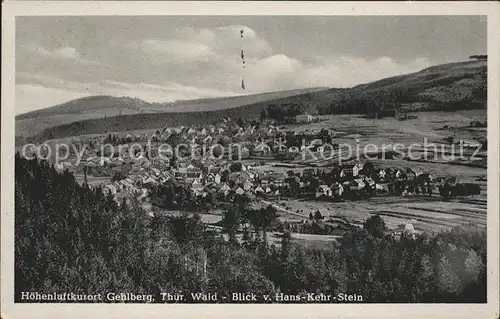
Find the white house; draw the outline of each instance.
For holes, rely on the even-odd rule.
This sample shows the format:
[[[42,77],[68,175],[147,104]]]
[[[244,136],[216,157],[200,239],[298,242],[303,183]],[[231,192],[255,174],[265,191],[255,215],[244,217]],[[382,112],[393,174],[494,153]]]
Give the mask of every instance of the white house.
[[[240,187],[238,187],[235,192],[235,193],[239,195],[242,195],[246,192]]]
[[[228,183],[223,183],[219,189],[219,193],[224,193],[222,194],[227,195],[231,189],[227,184]]]

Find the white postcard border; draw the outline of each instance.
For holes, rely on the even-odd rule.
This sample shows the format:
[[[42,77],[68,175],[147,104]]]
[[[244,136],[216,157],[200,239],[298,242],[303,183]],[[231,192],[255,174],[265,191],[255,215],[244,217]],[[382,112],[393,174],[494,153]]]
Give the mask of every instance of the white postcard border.
[[[43,2],[39,1],[12,1],[3,3],[2,18],[2,48],[1,157],[1,318],[124,318],[334,318],[499,318],[499,294],[499,165],[500,133],[499,129],[500,45],[498,34],[500,27],[500,3],[494,1],[486,2],[298,2],[277,1],[273,2],[227,1],[213,2],[175,1],[169,2],[143,1],[132,2],[104,1],[100,2],[66,1]],[[152,305],[144,304],[14,304],[14,136],[15,60],[15,16],[29,16],[33,15],[228,15],[486,15],[488,20],[488,212],[487,220],[488,242],[488,291],[488,304],[309,304],[303,305],[281,304],[266,305],[258,304],[243,305],[231,304],[200,304],[196,305],[156,304]]]

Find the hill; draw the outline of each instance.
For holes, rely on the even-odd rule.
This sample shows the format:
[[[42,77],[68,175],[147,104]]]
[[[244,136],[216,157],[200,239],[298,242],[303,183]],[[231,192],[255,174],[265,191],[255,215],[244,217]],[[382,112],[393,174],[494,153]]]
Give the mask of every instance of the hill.
[[[90,98],[93,103],[89,103],[89,98],[72,101],[70,106],[66,104],[43,110],[24,114],[16,118],[16,132],[28,136],[38,133],[37,138],[44,139],[86,134],[93,134],[114,131],[122,131],[164,127],[168,125],[188,124],[192,125],[216,122],[225,116],[251,118],[258,118],[263,110],[267,110],[272,105],[282,109],[291,105],[300,106],[300,111],[321,114],[379,114],[389,113],[395,109],[405,109],[413,111],[453,110],[486,107],[487,89],[487,61],[472,60],[463,62],[445,64],[431,67],[415,73],[392,77],[346,89],[326,89],[322,88],[276,92],[234,97],[204,99],[163,104],[157,103],[149,103],[135,99],[125,98],[97,97]],[[122,111],[121,115],[103,118],[102,109],[93,105],[112,105]],[[52,115],[56,110],[64,110],[64,114]],[[94,102],[104,98],[109,104]],[[68,120],[76,115],[80,120]]]
[[[318,92],[315,102],[317,103],[318,112],[322,114],[347,113],[372,113],[401,107],[413,111],[422,111],[453,110],[482,107],[486,107],[487,91],[487,61],[466,61],[465,62],[451,63],[430,67],[415,73],[392,77],[369,83],[356,86],[349,90],[345,90],[332,96],[331,92]]]
[[[168,103],[150,103],[137,98],[105,96],[94,96],[81,98],[51,107],[26,113],[16,116],[16,135],[30,136],[39,133],[45,129],[51,127],[78,121],[134,114],[171,112],[175,113],[188,112],[193,112],[222,110],[259,103],[269,100],[279,99],[317,91],[325,90],[328,88],[310,88],[308,89],[300,89],[238,96],[177,101]]]
[[[269,106],[269,99],[264,101],[248,105],[210,111],[172,112],[155,113],[133,114],[126,114],[119,116],[78,121],[55,126],[44,129],[41,133],[32,136],[32,139],[39,140],[44,140],[78,135],[139,130],[151,128],[162,128],[167,126],[190,125],[215,124],[220,121],[225,117],[238,118],[253,118],[258,119],[263,111]],[[270,100],[277,105],[305,103],[303,101],[308,101],[309,111],[314,110],[313,95],[315,93],[306,91],[307,93]]]

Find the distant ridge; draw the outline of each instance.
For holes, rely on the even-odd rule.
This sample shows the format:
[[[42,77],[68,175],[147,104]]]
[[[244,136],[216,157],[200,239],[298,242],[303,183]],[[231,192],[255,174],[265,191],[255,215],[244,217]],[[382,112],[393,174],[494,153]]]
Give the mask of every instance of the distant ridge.
[[[391,96],[392,102],[404,105],[413,111],[451,110],[469,108],[485,107],[487,94],[487,62],[483,60],[471,60],[469,61],[444,64],[430,67],[415,73],[391,77],[345,89],[311,88],[232,97],[212,98],[164,103],[150,103],[137,99],[124,97],[120,98],[110,97],[90,97],[72,101],[53,107],[20,115],[16,119],[16,135],[28,137],[36,134],[39,139],[56,138],[84,134],[98,134],[110,131],[121,131],[163,127],[169,125],[203,124],[216,121],[225,116],[249,118],[258,118],[261,112],[271,105],[299,104],[305,107],[305,111],[320,114],[366,113],[377,106],[376,101],[384,100],[385,96]]]
[[[172,111],[177,107],[183,107],[184,109],[178,111],[210,111],[218,108],[212,104],[216,103],[221,104],[220,109],[242,106],[239,104],[248,102],[253,103],[257,101],[273,98],[297,95],[304,93],[330,89],[326,87],[320,88],[312,88],[277,91],[263,93],[223,97],[203,98],[199,99],[179,100],[171,102],[157,102],[151,103],[138,98],[126,97],[118,97],[106,95],[100,95],[84,97],[76,99],[50,107],[24,113],[16,116],[16,120],[67,114],[80,114],[84,115],[85,112],[106,109],[110,108],[112,112],[129,111],[127,110],[154,112]]]

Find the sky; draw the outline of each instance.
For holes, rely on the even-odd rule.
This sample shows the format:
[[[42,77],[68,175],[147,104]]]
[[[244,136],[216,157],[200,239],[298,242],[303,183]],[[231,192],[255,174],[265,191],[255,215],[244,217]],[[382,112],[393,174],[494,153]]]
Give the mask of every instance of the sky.
[[[237,16],[39,16],[37,17],[16,17],[16,113],[18,114],[55,105],[84,96],[103,95],[136,97],[149,102],[165,102],[177,100],[247,94],[312,87],[348,87],[396,75],[415,72],[432,65],[467,60],[469,55],[486,53],[486,18],[477,16]],[[240,49],[244,50],[246,69],[242,68]],[[241,77],[245,79],[246,90],[241,89]],[[244,39],[240,38],[240,29],[244,29]]]

